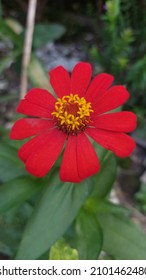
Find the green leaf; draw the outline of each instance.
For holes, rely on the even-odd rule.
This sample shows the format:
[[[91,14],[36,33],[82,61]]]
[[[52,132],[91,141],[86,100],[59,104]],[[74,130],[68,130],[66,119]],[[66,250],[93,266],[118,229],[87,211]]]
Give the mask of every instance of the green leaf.
[[[12,255],[12,253],[8,245],[0,241],[0,253],[10,256]]]
[[[33,41],[33,45],[36,49],[41,47],[45,45],[48,42],[52,42],[59,38],[64,34],[66,30],[64,26],[60,24],[37,24],[35,25]]]
[[[117,175],[117,168],[115,159],[114,155],[110,152],[108,152],[104,158],[104,159],[101,164],[100,171],[94,176],[94,180],[93,189],[91,195],[91,196],[95,196],[95,194],[98,198],[102,198],[106,196],[110,192]]]
[[[21,237],[25,225],[28,218],[32,212],[32,207],[27,203],[25,203],[19,208],[16,207],[7,212],[0,216],[0,241],[1,239],[0,248],[0,252],[12,257],[13,258],[16,253]]]
[[[14,30],[12,31],[19,35],[20,34],[23,32],[23,27],[18,21],[13,18],[5,18],[5,21],[7,25],[12,29],[10,30]]]
[[[8,210],[13,207],[18,206],[26,201],[27,199],[36,194],[42,189],[43,181],[43,180],[32,178],[28,176],[23,177],[19,178],[10,181],[4,184],[0,185],[0,213],[6,212]]]
[[[138,203],[138,207],[143,211],[146,212],[146,183],[144,182],[142,182],[140,186],[140,187],[139,191],[135,194],[135,197]]]
[[[89,194],[89,189],[90,191],[92,186],[90,180],[85,180],[81,184],[65,183],[60,181],[58,177],[57,178],[55,174],[52,174],[52,179],[48,184],[49,186],[45,189],[43,194],[35,208],[32,216],[28,224],[24,233],[20,247],[17,254],[17,259],[36,259],[49,249],[55,241],[63,235],[74,219],[78,211]]]
[[[33,55],[31,58],[31,60],[28,69],[28,75],[33,85],[33,86],[42,88],[46,89],[53,94],[54,92],[51,85],[49,81],[49,77],[46,73],[41,62],[40,62],[38,58],[37,58]]]
[[[62,238],[59,240],[51,247],[49,255],[49,259],[52,260],[76,260],[80,259],[78,257],[78,251],[76,249],[72,248],[67,244],[63,238]]]
[[[92,141],[91,137],[90,140],[97,154],[100,161],[101,162],[102,162],[104,158],[107,153],[107,150],[105,149],[101,146],[96,143],[97,142]]]
[[[118,0],[107,0],[106,4],[107,6],[107,16],[110,20],[111,21],[115,21],[118,16],[120,12],[120,1]]]
[[[96,216],[88,211],[81,209],[77,217],[75,226],[76,228],[76,233],[75,238],[77,243],[76,247],[79,253],[79,258],[84,260],[85,259],[92,260],[97,259],[102,247],[102,231],[100,226],[98,222],[97,221]]]
[[[15,178],[26,174],[26,172],[24,166],[24,165],[20,160],[17,155],[17,150],[14,148],[6,144],[2,143],[0,143],[0,181],[5,182],[6,182]]]
[[[87,210],[94,213],[94,214],[105,213],[103,214],[114,213],[127,215],[129,214],[129,210],[128,209],[121,206],[113,203],[104,199],[101,199],[95,196],[96,197],[89,197],[85,203],[84,206]]]
[[[26,172],[23,165],[22,164],[18,162],[13,165],[13,161],[7,160],[9,159],[1,158],[0,159],[0,181],[4,183],[4,182],[8,182],[8,181],[21,176],[26,174]]]
[[[105,251],[116,259],[121,260],[119,259],[132,260],[146,260],[146,235],[139,227],[139,226],[133,223],[122,215],[118,215],[110,214],[107,213],[105,214],[97,216],[101,226],[104,233],[103,251],[104,250]]]
[[[3,142],[1,142],[0,145],[0,156],[1,158],[5,158],[10,160],[12,161],[13,159],[13,162],[17,162],[19,160],[17,154],[17,150],[15,149]]]
[[[11,41],[14,45],[15,47],[16,45],[17,50],[22,50],[23,44],[23,38],[21,36],[17,34],[10,28],[5,20],[0,19],[0,38],[4,39],[2,40],[7,40]]]
[[[2,60],[1,58],[0,69],[0,73],[4,71],[6,68],[10,67],[11,64],[19,54],[19,51],[13,51],[9,52]],[[14,96],[10,97],[13,98],[13,97]],[[2,96],[1,99],[3,98]]]

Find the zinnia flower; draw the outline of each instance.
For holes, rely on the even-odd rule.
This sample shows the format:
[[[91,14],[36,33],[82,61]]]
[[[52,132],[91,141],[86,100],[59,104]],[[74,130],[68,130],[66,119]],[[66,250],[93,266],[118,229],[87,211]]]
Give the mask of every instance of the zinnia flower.
[[[121,85],[115,85],[110,87],[114,79],[112,75],[102,73],[96,76],[90,83],[92,72],[90,63],[79,62],[74,68],[70,77],[69,73],[60,65],[49,72],[50,78],[50,82],[56,94],[56,98],[45,89],[35,88],[30,90],[25,97],[18,105],[17,112],[31,117],[17,120],[11,130],[10,137],[12,139],[18,140],[34,136],[20,148],[18,154],[21,160],[25,163],[27,171],[33,175],[39,177],[45,176],[49,171],[64,148],[64,152],[60,169],[60,179],[63,181],[74,182],[78,183],[84,179],[98,172],[100,167],[98,157],[90,141],[90,137],[101,146],[114,152],[118,157],[126,157],[130,155],[135,147],[135,142],[127,133],[133,131],[136,126],[136,117],[134,113],[126,111],[120,112],[108,112],[120,106],[128,100],[129,94],[125,87]]]

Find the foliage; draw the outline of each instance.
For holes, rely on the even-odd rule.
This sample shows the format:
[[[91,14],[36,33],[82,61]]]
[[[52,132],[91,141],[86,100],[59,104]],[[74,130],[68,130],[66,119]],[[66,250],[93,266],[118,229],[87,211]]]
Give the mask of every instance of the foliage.
[[[42,85],[48,88],[52,91],[50,84],[46,78],[46,74],[43,67],[40,62],[35,53],[37,49],[44,45],[48,42],[52,42],[60,38],[64,34],[66,30],[64,26],[60,24],[52,24],[46,23],[48,24],[36,24],[35,27],[33,41],[33,52],[31,61],[29,67],[28,72],[28,76],[31,82],[36,86],[40,86]],[[6,18],[4,19],[0,19],[0,38],[8,47],[7,53],[1,60],[0,73],[7,69],[13,63],[19,63],[19,68],[21,61],[19,60],[22,55],[24,39],[24,29],[21,24],[17,21],[11,18]]]
[[[105,13],[100,19],[102,28],[98,28],[98,36],[100,40],[97,45],[92,46],[90,51],[92,59],[98,64],[97,72],[99,68],[100,70],[114,74],[117,82],[124,80],[125,83],[131,93],[130,106],[136,106],[138,105],[145,108],[146,104],[145,92],[146,76],[146,61],[145,56],[146,48],[146,44],[144,39],[146,35],[145,26],[146,17],[146,13],[145,4],[141,1],[133,0],[135,1],[115,0],[106,0],[105,7]]]
[[[36,49],[41,47],[45,45],[47,43],[45,42],[50,42],[55,41],[55,40],[60,38],[65,32],[65,27],[60,24],[38,24],[35,26],[34,33],[34,37],[33,44]]]
[[[108,254],[113,256],[114,259],[128,259],[145,260],[146,255],[145,257],[146,245],[145,240],[146,236],[145,235],[139,228],[139,227],[126,219],[121,215],[118,216],[117,213],[113,214],[109,213],[105,213],[107,214],[102,214],[98,216],[102,229],[104,233],[104,237],[103,250],[105,250]]]
[[[145,214],[146,212],[146,183],[141,183],[140,189],[135,195],[135,197],[137,201],[138,206],[142,212],[143,211]]]

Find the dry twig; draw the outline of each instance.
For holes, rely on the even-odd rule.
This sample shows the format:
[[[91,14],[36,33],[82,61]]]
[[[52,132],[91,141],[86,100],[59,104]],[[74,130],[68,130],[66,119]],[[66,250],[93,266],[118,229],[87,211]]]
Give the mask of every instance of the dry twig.
[[[27,77],[27,71],[30,60],[32,47],[33,31],[34,31],[35,17],[36,12],[37,0],[29,0],[27,18],[26,29],[24,45],[23,53],[22,66],[21,78],[20,87],[20,98],[23,98],[27,90],[27,86],[28,82]]]

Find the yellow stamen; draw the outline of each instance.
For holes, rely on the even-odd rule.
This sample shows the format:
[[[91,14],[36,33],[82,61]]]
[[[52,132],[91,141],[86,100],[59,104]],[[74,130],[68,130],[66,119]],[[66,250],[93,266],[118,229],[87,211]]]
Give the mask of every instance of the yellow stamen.
[[[55,109],[52,113],[55,122],[58,127],[63,131],[68,134],[72,134],[73,135],[78,133],[79,132],[83,131],[90,122],[90,114],[94,112],[92,108],[91,103],[86,101],[87,100],[83,97],[79,98],[78,94],[72,94],[61,97],[63,98],[58,98],[56,103],[55,104]]]

